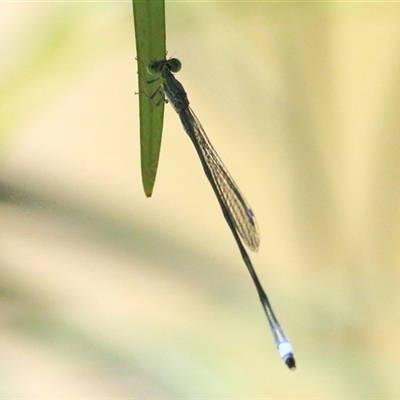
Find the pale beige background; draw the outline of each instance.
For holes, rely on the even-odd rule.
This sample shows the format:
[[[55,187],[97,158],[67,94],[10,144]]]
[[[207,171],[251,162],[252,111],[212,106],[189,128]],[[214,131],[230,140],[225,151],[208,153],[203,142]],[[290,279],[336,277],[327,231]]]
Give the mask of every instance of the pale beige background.
[[[399,238],[400,234],[400,5],[395,3],[275,2],[167,2],[167,44],[169,55],[180,58],[184,66],[178,76],[189,94],[191,104],[215,146],[256,213],[261,234],[261,249],[251,257],[278,315],[293,344],[298,365],[297,372],[289,372],[278,357],[254,289],[191,144],[171,107],[167,105],[161,160],[153,198],[146,200],[141,186],[138,129],[137,80],[131,2],[0,2],[0,129],[2,149],[0,171],[0,398],[180,398],[184,399],[325,398],[395,398],[400,396]]]

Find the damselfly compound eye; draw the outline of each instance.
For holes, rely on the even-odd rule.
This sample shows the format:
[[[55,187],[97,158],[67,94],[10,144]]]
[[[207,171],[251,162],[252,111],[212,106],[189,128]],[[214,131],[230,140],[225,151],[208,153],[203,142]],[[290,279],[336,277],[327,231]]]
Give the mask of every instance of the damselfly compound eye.
[[[181,61],[175,58],[173,58],[168,60],[167,59],[167,64],[171,72],[176,73],[180,71],[182,66]]]

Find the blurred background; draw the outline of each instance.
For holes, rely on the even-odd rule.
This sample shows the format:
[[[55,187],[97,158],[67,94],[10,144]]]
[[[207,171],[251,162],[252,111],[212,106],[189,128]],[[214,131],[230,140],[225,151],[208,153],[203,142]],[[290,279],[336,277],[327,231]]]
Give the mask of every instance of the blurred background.
[[[160,165],[153,197],[146,199],[141,184],[139,149],[137,79],[131,2],[1,2],[0,7],[0,123],[1,152],[0,177],[0,397],[71,398],[373,398],[388,399],[400,396],[400,312],[399,278],[400,238],[400,5],[395,3],[185,2],[167,2],[167,54],[181,59],[183,66],[177,77],[187,90],[193,108],[217,150],[256,213],[261,234],[260,251],[250,255],[279,318],[293,344],[298,368],[291,373],[279,358],[255,290],[193,148],[172,108],[167,104]]]

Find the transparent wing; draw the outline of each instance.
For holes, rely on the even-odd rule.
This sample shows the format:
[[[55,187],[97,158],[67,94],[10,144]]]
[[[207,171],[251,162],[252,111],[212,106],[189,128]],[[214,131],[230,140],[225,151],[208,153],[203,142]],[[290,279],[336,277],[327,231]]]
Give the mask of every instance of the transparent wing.
[[[205,161],[209,168],[216,184],[219,193],[225,205],[231,216],[235,226],[239,234],[248,247],[253,251],[257,251],[260,243],[259,232],[254,214],[249,204],[242,194],[209,140],[200,122],[190,107],[187,107],[184,112],[180,113],[181,120],[185,130],[192,139],[197,141]]]

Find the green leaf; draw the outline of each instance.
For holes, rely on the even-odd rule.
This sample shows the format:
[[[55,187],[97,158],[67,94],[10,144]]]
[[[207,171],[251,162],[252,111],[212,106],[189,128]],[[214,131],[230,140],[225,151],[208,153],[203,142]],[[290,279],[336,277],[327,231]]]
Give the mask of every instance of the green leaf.
[[[164,102],[157,94],[151,102],[149,96],[156,92],[160,84],[159,80],[149,83],[155,77],[148,74],[147,67],[148,63],[154,59],[160,60],[165,58],[166,52],[165,13],[165,7],[164,0],[133,0],[133,8],[136,44],[138,67],[139,89],[139,106],[140,128],[141,158],[142,181],[144,190],[147,197],[151,197],[155,181],[157,171],[160,152],[164,112]],[[153,105],[159,102],[158,106]]]

